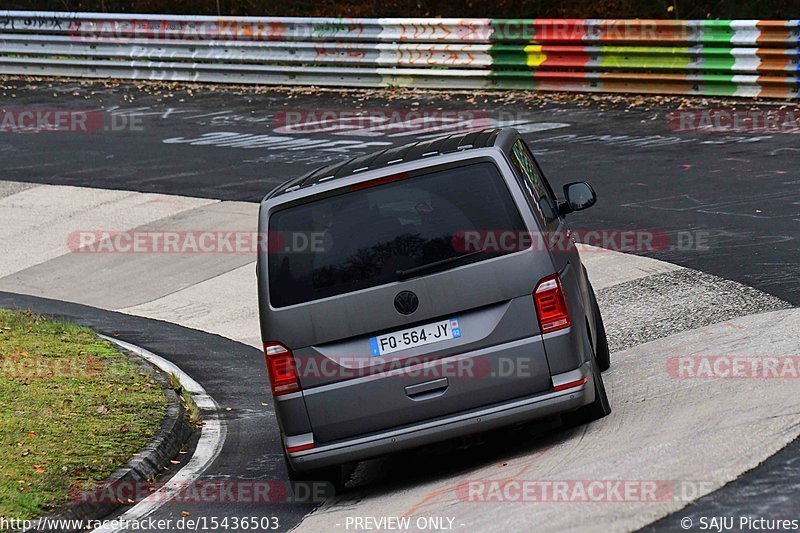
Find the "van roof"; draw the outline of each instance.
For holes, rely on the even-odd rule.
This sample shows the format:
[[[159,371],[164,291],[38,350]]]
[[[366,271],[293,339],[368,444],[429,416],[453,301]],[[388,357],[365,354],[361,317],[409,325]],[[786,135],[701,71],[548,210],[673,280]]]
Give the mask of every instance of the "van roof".
[[[425,141],[420,141],[385,149],[318,168],[297,178],[289,180],[272,191],[265,199],[271,198],[306,187],[359,173],[382,168],[399,163],[404,163],[429,158],[434,159],[438,156],[454,152],[491,147],[498,147],[505,151],[509,150],[518,133],[514,128],[493,128],[450,135]]]

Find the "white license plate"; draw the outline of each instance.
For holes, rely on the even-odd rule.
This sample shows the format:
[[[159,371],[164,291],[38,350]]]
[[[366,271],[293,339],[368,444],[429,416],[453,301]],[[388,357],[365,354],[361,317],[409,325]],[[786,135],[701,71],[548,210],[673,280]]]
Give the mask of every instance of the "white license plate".
[[[457,317],[452,319],[424,325],[371,338],[369,339],[372,355],[379,356],[415,347],[461,337],[461,331]]]

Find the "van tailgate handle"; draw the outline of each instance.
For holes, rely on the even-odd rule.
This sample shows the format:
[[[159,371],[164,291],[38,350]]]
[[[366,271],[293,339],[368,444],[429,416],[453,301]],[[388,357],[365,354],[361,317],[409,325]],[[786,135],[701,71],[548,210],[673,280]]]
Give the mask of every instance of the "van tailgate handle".
[[[426,399],[438,396],[444,393],[447,388],[449,383],[447,377],[438,379],[423,383],[412,385],[405,387],[405,392],[411,399],[418,400]]]

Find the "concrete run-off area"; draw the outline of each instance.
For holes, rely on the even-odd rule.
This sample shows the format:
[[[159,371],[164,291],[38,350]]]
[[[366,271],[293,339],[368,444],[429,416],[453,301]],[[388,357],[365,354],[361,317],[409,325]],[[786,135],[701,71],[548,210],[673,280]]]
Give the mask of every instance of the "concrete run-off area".
[[[769,357],[783,361],[800,350],[794,331],[800,330],[800,313],[778,299],[736,283],[657,260],[583,246],[583,259],[598,294],[613,349],[611,370],[604,375],[614,411],[611,416],[582,428],[518,433],[511,441],[457,456],[458,464],[444,456],[403,462],[404,474],[394,478],[362,464],[347,492],[327,502],[300,524],[299,531],[343,531],[352,517],[406,516],[416,520],[443,517],[473,529],[542,527],[590,531],[600,523],[619,531],[644,526],[723,486],[773,454],[797,436],[800,418],[796,408],[796,380],[755,373],[732,380],[721,371],[739,362]],[[9,222],[2,228],[3,258],[0,262],[0,290],[67,301],[165,321],[227,337],[257,348],[259,344],[254,259],[252,253],[84,253],[69,244],[70,235],[77,231],[104,229],[120,231],[255,230],[257,204],[53,185],[22,186],[1,181],[0,218]],[[525,499],[557,483],[561,489],[544,506]],[[581,501],[581,495],[600,487],[614,500]],[[628,487],[621,501],[615,497],[614,484]],[[201,372],[194,379],[213,382],[217,377]]]

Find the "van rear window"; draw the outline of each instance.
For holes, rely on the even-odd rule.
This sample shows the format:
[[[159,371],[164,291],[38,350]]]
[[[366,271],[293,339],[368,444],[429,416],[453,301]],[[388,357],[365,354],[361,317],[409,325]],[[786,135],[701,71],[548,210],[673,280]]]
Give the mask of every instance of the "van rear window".
[[[361,189],[295,206],[275,212],[270,216],[268,240],[281,240],[278,246],[270,242],[267,249],[270,300],[273,307],[283,307],[342,294],[400,280],[419,267],[433,272],[477,262],[502,253],[468,253],[458,239],[466,231],[507,230],[524,231],[522,218],[497,167],[490,162],[480,162]]]

